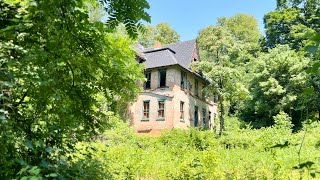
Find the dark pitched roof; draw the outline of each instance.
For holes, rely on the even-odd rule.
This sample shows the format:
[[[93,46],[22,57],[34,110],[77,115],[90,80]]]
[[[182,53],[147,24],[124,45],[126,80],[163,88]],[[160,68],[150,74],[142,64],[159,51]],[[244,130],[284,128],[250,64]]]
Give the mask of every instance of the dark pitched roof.
[[[139,56],[144,58],[144,64],[146,69],[174,65],[178,65],[185,69],[207,82],[209,82],[203,76],[197,73],[191,71],[190,66],[194,59],[194,58],[198,60],[197,48],[196,44],[196,40],[190,40],[188,41],[180,42],[172,44],[165,45],[159,48],[144,48],[140,45],[136,45],[134,48],[138,53]]]
[[[146,68],[152,68],[171,65],[179,65],[186,69],[189,69],[191,62],[192,64],[194,54],[196,47],[196,40],[192,40],[188,41],[180,42],[176,43],[162,46],[161,48],[152,48],[144,49],[142,52],[147,60],[144,63]]]

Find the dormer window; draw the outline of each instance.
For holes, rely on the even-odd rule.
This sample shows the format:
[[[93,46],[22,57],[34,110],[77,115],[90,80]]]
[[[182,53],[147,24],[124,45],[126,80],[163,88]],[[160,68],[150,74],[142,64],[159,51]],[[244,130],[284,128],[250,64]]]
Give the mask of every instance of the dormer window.
[[[187,89],[187,74],[185,72],[181,71],[181,89]]]
[[[166,87],[166,70],[159,70],[159,87]]]
[[[199,94],[199,84],[197,79],[195,79],[195,96],[197,96],[198,98]]]
[[[150,89],[151,87],[151,72],[146,72],[145,75],[146,80],[147,79],[145,83],[144,81],[144,89]]]

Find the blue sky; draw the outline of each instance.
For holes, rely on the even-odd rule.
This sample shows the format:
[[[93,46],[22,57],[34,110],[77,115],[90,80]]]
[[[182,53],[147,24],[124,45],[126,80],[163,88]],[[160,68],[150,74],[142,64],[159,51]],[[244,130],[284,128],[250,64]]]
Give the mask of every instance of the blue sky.
[[[176,30],[181,36],[182,41],[196,38],[198,33],[200,29],[204,28],[210,25],[215,25],[217,18],[223,16],[229,17],[234,15],[238,13],[243,13],[250,14],[256,17],[259,23],[260,32],[264,32],[263,25],[263,18],[264,14],[274,10],[276,6],[276,0],[148,0],[151,7],[148,11],[151,16],[151,24],[154,25],[160,22],[166,22],[170,24],[172,28]]]

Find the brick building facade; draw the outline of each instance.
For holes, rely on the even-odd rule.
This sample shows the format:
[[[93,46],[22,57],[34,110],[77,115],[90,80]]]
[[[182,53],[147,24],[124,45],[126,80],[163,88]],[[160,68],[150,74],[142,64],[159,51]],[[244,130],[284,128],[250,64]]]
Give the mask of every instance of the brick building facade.
[[[163,46],[158,46],[154,48],[145,49],[141,46],[137,46],[136,49],[139,53],[142,62],[145,66],[145,76],[147,80],[143,85],[144,90],[139,95],[135,103],[132,104],[129,109],[132,126],[139,132],[146,132],[152,130],[159,130],[177,128],[200,127],[206,127],[213,130],[214,118],[217,112],[217,107],[211,98],[206,97],[202,91],[203,87],[207,85],[208,81],[201,75],[190,70],[190,64],[194,61],[199,61],[197,46],[195,40],[192,40]]]

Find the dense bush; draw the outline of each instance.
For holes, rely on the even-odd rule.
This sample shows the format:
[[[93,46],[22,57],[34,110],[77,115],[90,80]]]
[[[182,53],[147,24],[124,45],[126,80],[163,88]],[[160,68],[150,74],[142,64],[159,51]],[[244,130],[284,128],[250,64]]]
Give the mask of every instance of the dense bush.
[[[289,121],[284,113],[280,113],[274,120],[279,123],[272,127],[259,129],[241,128],[243,123],[236,123],[236,118],[230,118],[226,119],[235,122],[238,126],[227,127],[228,130],[220,137],[209,131],[201,131],[194,129],[187,130],[175,129],[165,133],[160,137],[148,137],[135,135],[133,130],[128,128],[126,124],[120,123],[112,128],[95,142],[77,144],[78,152],[70,156],[74,165],[86,169],[86,178],[97,179],[276,179],[299,179],[299,177],[306,178],[319,178],[320,162],[320,156],[319,152],[320,148],[319,122],[315,122],[304,125],[304,129],[300,132],[293,134],[290,130],[289,125],[283,122]],[[304,141],[302,145],[301,154],[299,150],[304,136]]]

